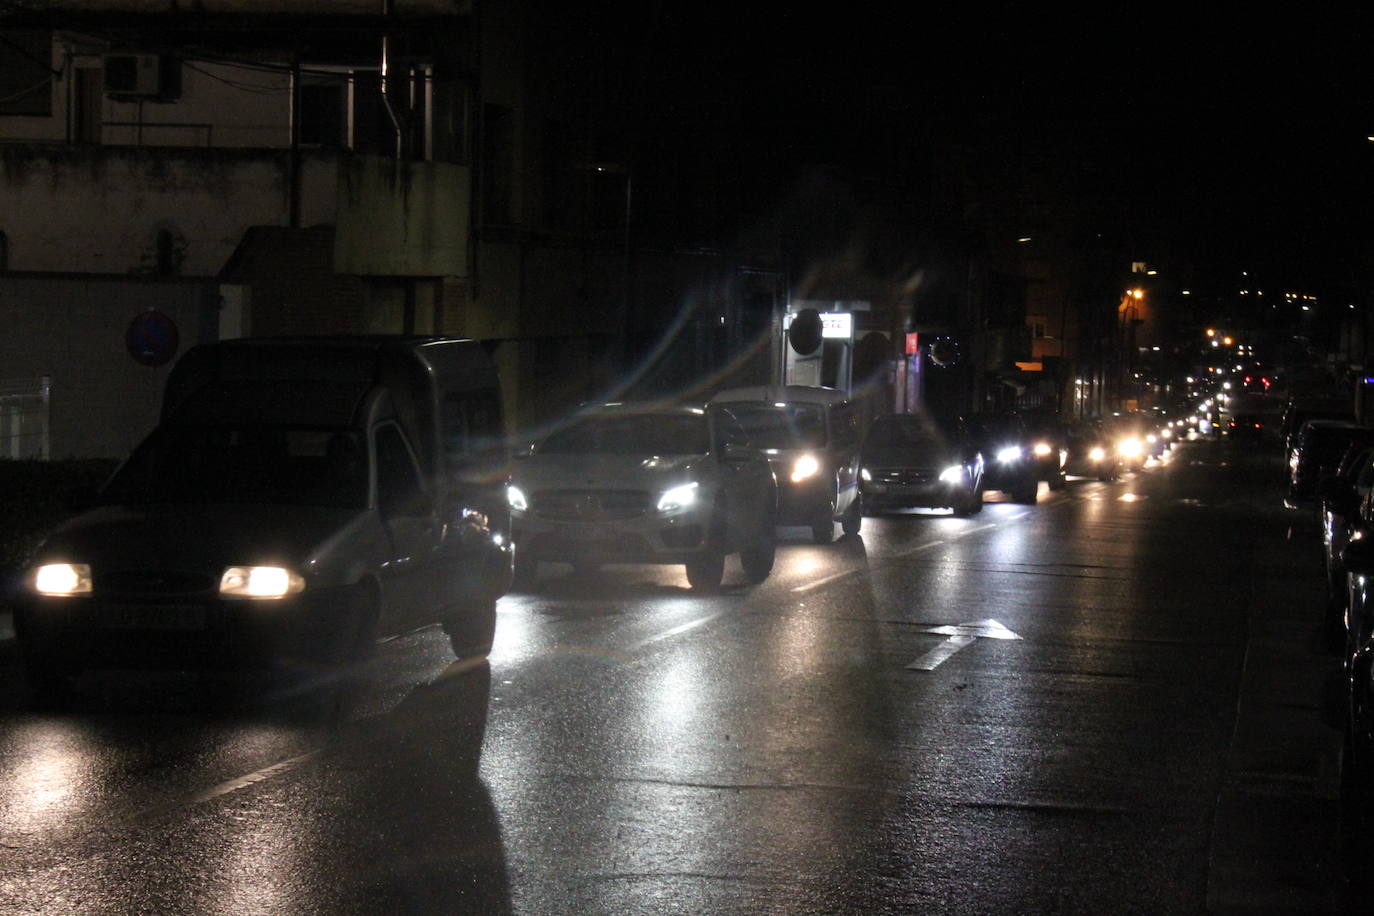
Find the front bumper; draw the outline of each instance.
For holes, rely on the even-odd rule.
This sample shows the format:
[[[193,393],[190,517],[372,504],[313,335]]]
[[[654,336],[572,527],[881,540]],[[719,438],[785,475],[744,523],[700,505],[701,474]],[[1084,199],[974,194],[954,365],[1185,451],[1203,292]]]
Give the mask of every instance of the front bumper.
[[[710,516],[708,507],[670,515],[652,512],[630,519],[580,521],[566,520],[551,521],[526,513],[513,514],[512,531],[518,559],[556,562],[645,563],[679,564],[701,553],[708,543]]]
[[[15,616],[16,636],[25,652],[77,668],[116,667],[198,669],[269,667],[292,658],[314,659],[331,657],[356,630],[354,593],[342,588],[317,590],[278,600],[224,599],[217,595],[139,596],[88,596],[64,598],[27,595],[19,602]]]

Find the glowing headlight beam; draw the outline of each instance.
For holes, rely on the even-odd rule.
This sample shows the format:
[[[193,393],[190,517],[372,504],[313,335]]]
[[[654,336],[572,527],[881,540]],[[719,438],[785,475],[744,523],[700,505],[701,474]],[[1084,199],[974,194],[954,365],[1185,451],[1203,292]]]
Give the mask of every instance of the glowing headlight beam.
[[[526,511],[528,508],[528,502],[526,497],[522,490],[512,485],[507,487],[507,498],[510,508],[516,511]]]
[[[949,483],[959,483],[963,481],[965,472],[963,466],[959,465],[953,465],[947,467],[941,471],[939,478],[942,482]]]
[[[1010,446],[1002,448],[998,451],[996,456],[999,463],[1005,464],[1014,462],[1019,460],[1022,455],[1022,449],[1018,446]]]
[[[281,567],[229,567],[222,575],[219,591],[224,596],[266,599],[276,599],[304,591],[305,583],[301,576]]]
[[[92,591],[90,567],[86,564],[55,563],[43,565],[37,568],[34,575],[34,590],[41,594],[51,596],[62,596],[88,594]]]
[[[798,483],[813,476],[818,473],[820,466],[814,455],[804,454],[795,461],[790,477],[792,482]]]
[[[698,482],[691,482],[686,484],[674,487],[664,492],[658,500],[657,507],[659,511],[673,511],[690,506],[696,501]]]

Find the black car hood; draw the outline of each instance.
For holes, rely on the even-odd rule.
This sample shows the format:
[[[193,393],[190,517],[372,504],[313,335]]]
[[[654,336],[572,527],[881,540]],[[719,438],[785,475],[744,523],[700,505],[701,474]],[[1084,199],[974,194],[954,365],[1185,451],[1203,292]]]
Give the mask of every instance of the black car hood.
[[[319,507],[248,504],[177,505],[102,506],[70,520],[51,535],[36,555],[36,560],[59,560],[84,563],[107,569],[162,568],[218,570],[229,565],[298,564],[366,510]]]

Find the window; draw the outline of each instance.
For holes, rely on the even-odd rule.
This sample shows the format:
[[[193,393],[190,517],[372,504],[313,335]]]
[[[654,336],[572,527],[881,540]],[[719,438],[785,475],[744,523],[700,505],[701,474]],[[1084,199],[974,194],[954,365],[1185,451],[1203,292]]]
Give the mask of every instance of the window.
[[[379,428],[375,435],[377,470],[378,506],[385,515],[410,515],[423,514],[424,490],[417,468],[403,437],[394,425],[388,424]]]
[[[1048,324],[1044,316],[1035,315],[1027,316],[1027,323],[1031,330],[1031,335],[1033,339],[1045,339],[1049,337],[1047,332]]]
[[[738,420],[727,410],[719,410],[714,412],[718,448],[721,452],[732,446],[749,446],[749,439]]]
[[[503,429],[500,400],[496,392],[488,389],[448,394],[443,403],[442,426],[445,438],[445,456],[447,465],[451,470],[477,457],[480,453],[501,447],[503,443]]]
[[[52,112],[52,85],[54,74],[51,66],[52,52],[52,36],[49,30],[6,30],[0,31],[0,115],[50,116]]]
[[[300,87],[300,111],[299,140],[303,144],[325,148],[336,148],[342,146],[345,138],[344,97],[343,86],[336,84],[305,84]]]

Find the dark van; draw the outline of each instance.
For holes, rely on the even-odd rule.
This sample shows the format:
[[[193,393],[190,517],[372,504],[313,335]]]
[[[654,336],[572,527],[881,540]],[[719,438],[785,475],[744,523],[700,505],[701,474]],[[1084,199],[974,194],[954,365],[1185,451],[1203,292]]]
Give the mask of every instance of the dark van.
[[[479,343],[469,340],[379,337],[243,339],[193,347],[168,376],[160,423],[106,483],[89,510],[67,522],[47,539],[29,563],[15,626],[28,676],[38,689],[62,690],[85,668],[99,666],[254,666],[296,660],[337,664],[369,651],[377,638],[441,623],[459,655],[485,656],[493,642],[496,601],[510,586],[512,566],[501,394],[495,367]]]

